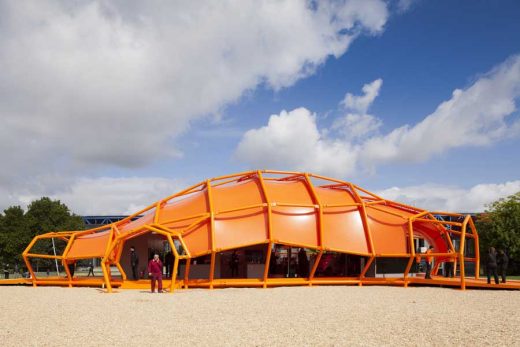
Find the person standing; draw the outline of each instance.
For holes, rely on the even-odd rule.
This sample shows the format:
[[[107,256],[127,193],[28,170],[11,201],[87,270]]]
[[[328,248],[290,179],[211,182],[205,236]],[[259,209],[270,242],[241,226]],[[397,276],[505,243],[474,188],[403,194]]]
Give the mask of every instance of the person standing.
[[[172,270],[174,259],[172,251],[170,251],[166,254],[165,259],[166,273],[166,277],[169,278],[172,276]]]
[[[509,259],[503,249],[500,249],[498,252],[497,260],[498,272],[501,277],[502,281],[502,283],[506,283],[506,276],[508,264]]]
[[[453,278],[454,276],[453,269],[454,271],[454,263],[455,259],[453,257],[449,257],[445,262],[445,277]],[[452,253],[452,249],[448,249],[448,253]]]
[[[136,247],[132,246],[130,248],[130,262],[132,270],[132,276],[133,280],[138,280],[138,270],[139,258],[136,252],[135,253],[135,248]]]
[[[157,280],[158,286],[158,293],[162,293],[162,277],[163,265],[160,259],[159,258],[159,254],[155,253],[153,259],[149,261],[148,268],[148,273],[151,278],[151,292],[154,293],[155,289],[155,283]]]
[[[426,270],[425,279],[431,279],[431,273],[433,257],[430,255],[433,251],[433,246],[430,245],[427,250],[426,253]]]
[[[299,252],[298,253],[298,275],[303,278],[308,276],[309,264],[306,251],[305,252],[304,248],[300,248]]]
[[[238,272],[239,258],[237,253],[236,250],[232,253],[230,261],[231,277],[233,277],[238,276]]]
[[[493,274],[495,282],[495,284],[499,284],[498,274],[497,271],[497,267],[496,252],[494,247],[490,247],[486,258],[487,281],[488,284],[492,283],[491,282],[491,275]]]
[[[4,269],[4,279],[9,279],[9,264],[5,264]]]

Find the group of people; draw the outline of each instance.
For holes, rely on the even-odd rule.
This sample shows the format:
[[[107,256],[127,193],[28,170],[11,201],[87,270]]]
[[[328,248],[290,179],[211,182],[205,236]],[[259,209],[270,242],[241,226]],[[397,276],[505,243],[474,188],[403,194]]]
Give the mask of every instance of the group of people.
[[[487,283],[491,284],[491,276],[495,277],[494,278],[495,284],[499,284],[499,273],[503,282],[501,283],[506,283],[506,274],[509,260],[504,250],[500,249],[497,253],[494,247],[490,247],[487,254],[486,260]]]
[[[506,283],[507,270],[509,261],[509,259],[505,252],[501,249],[497,252],[494,247],[490,247],[485,259],[487,278],[487,283],[491,285],[491,277],[494,277],[495,284],[499,284],[499,275],[501,278],[501,282]],[[433,256],[429,255],[433,252],[433,246],[429,246],[426,252],[426,268],[425,279],[431,279],[431,273]],[[454,258],[449,258],[445,263],[445,277],[453,277],[454,271]],[[421,260],[421,256],[417,255],[416,263],[419,264]],[[453,251],[449,250],[447,251],[450,253]]]

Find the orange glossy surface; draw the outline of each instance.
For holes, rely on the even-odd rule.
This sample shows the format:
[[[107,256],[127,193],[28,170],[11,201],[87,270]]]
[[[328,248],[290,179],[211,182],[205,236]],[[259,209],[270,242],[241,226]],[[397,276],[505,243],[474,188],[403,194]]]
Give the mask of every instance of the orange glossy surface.
[[[318,177],[323,186],[317,186],[313,183],[311,174],[275,173],[265,171],[260,175],[258,171],[218,178],[203,182],[178,194],[154,204],[133,217],[106,227],[103,232],[82,235],[71,241],[64,255],[64,260],[92,257],[103,257],[108,250],[110,254],[102,263],[118,263],[125,243],[141,235],[151,232],[161,234],[167,241],[167,236],[176,242],[184,243],[186,252],[184,256],[193,258],[202,255],[269,242],[314,249],[363,255],[371,259],[377,256],[399,255],[412,258],[412,252],[409,245],[409,223],[412,223],[414,236],[426,239],[435,249],[435,253],[446,253],[448,249],[446,226],[421,220],[414,221],[423,210],[383,200],[349,183]],[[105,272],[105,283],[109,285],[109,273]],[[476,235],[476,230],[468,228],[468,234]],[[441,260],[447,256],[438,255]],[[30,245],[25,253],[29,253]]]

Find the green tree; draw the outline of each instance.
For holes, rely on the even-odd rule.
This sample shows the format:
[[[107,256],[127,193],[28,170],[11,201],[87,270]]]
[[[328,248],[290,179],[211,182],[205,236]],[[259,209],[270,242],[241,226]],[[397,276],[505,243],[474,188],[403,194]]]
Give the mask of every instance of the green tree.
[[[20,206],[12,206],[4,210],[4,215],[0,215],[0,256],[5,263],[22,262],[21,253],[30,241],[32,237],[23,210]]]
[[[503,199],[501,199],[491,204],[486,212],[478,216],[476,224],[479,235],[481,258],[486,254],[489,247],[501,248],[504,249],[512,260],[516,260],[520,259],[520,192]],[[510,262],[514,267],[514,271],[518,272],[517,264]]]
[[[51,200],[48,196],[32,202],[25,213],[20,206],[13,206],[5,210],[3,215],[0,214],[0,256],[3,262],[11,262],[16,261],[21,262],[21,254],[34,236],[48,232],[55,231],[71,231],[84,229],[84,224],[80,216],[73,214],[66,205],[57,200]],[[32,252],[40,252],[46,254],[51,254],[52,246],[51,242],[42,242],[35,245]],[[63,242],[58,242],[58,253],[64,250]]]

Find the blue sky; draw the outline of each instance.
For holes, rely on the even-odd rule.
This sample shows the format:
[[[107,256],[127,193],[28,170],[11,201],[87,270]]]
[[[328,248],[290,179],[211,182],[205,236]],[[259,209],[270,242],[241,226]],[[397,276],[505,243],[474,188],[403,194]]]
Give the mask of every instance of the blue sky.
[[[520,191],[518,150],[520,142],[518,103],[520,96],[520,3],[516,1],[373,1],[319,2],[316,7],[300,1],[274,4],[246,1],[238,5],[182,2],[166,5],[111,1],[101,3],[88,1],[68,6],[52,1],[0,4],[0,60],[10,72],[0,79],[0,115],[5,120],[4,141],[0,141],[6,167],[0,177],[1,205],[24,204],[43,194],[64,200],[80,214],[127,213],[188,185],[207,178],[249,169],[282,169],[314,172],[348,180],[390,198],[427,208],[478,212],[493,200]],[[472,130],[458,132],[455,127],[478,123]],[[453,102],[447,110],[436,111],[443,102]],[[375,93],[363,100],[365,85]],[[30,139],[28,146],[20,146],[19,138]],[[433,135],[427,136],[423,128],[431,128]],[[316,149],[307,157],[305,147]],[[453,95],[455,89],[461,90],[460,98]]]

